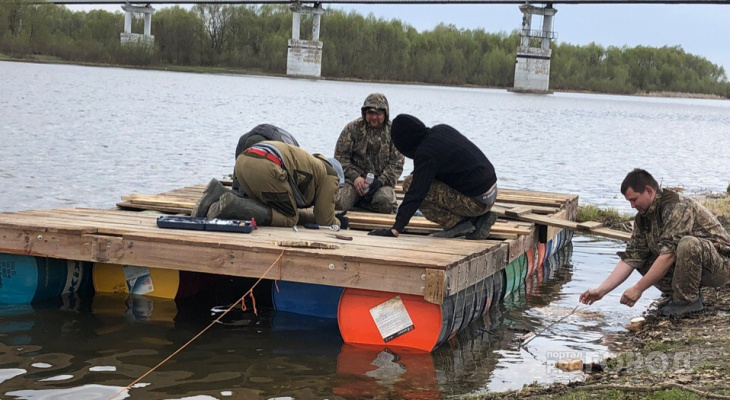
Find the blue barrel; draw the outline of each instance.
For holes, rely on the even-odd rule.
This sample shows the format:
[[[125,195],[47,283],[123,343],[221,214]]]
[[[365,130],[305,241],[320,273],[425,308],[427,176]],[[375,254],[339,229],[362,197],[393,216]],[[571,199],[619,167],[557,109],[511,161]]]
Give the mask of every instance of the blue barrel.
[[[282,311],[311,316],[326,318],[337,318],[337,314],[339,305],[340,298],[344,289],[341,287],[285,281],[277,281],[273,284],[272,293],[274,306],[277,311]]]
[[[7,304],[27,304],[57,297],[66,294],[84,292],[90,289],[90,264],[85,262],[22,255],[0,254],[0,303]]]

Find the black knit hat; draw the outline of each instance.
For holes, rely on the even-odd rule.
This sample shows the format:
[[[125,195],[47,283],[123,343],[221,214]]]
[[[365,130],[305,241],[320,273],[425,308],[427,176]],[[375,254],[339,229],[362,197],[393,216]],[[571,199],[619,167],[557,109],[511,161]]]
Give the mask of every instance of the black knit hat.
[[[392,121],[391,134],[392,140],[396,148],[405,156],[409,158],[414,158],[416,151],[422,140],[429,132],[429,128],[421,121],[416,117],[406,114],[400,114]]]

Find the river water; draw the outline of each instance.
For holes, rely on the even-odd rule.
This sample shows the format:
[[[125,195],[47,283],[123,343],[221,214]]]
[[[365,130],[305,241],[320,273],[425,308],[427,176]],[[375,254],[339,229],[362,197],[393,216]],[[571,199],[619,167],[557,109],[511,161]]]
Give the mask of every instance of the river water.
[[[428,124],[450,123],[478,144],[496,167],[501,187],[576,193],[582,202],[632,211],[617,189],[626,173],[635,166],[648,169],[664,186],[682,186],[689,192],[724,191],[730,182],[730,109],[729,101],[558,93],[546,96],[516,94],[501,90],[224,75],[212,75],[124,69],[0,62],[0,212],[30,209],[80,207],[109,208],[129,193],[155,194],[230,174],[238,137],[259,123],[272,123],[291,131],[307,151],[331,154],[342,126],[358,116],[363,99],[371,92],[385,92],[391,104],[391,115],[409,112]],[[610,336],[645,309],[659,293],[650,289],[633,309],[618,305],[618,297],[637,277],[633,277],[596,305],[577,307],[579,293],[602,282],[618,259],[622,243],[588,236],[576,236],[555,261],[549,274],[505,298],[485,319],[431,354],[386,351],[368,354],[341,343],[335,322],[261,310],[258,317],[246,312],[212,328],[161,367],[115,398],[141,399],[362,398],[436,398],[448,395],[516,389],[534,381],[544,383],[582,379],[582,373],[554,370],[554,359],[567,355],[592,361],[610,352]],[[0,397],[14,399],[108,399],[156,365],[211,323],[210,307],[224,300],[218,294],[196,304],[117,298],[65,299],[29,306],[0,306]],[[542,332],[524,348],[515,340],[528,331]]]

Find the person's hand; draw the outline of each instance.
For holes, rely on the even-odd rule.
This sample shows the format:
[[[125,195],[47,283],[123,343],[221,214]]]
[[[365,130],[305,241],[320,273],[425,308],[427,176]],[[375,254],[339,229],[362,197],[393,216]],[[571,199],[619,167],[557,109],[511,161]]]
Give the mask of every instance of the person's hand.
[[[633,307],[643,294],[643,291],[635,286],[632,286],[624,292],[619,302],[628,306]]]
[[[369,232],[368,235],[376,236],[391,237],[397,237],[397,235],[395,234],[393,229],[377,229]]]
[[[367,187],[366,188],[367,192],[363,198],[367,201],[371,202],[374,195],[377,190],[383,186],[381,182],[377,179],[376,179]]]
[[[365,179],[361,177],[357,177],[353,183],[353,185],[356,190],[358,194],[358,195],[363,196],[367,187]]]
[[[593,288],[586,291],[580,296],[579,301],[584,304],[590,305],[599,300],[602,299],[603,295],[601,294],[597,288]]]

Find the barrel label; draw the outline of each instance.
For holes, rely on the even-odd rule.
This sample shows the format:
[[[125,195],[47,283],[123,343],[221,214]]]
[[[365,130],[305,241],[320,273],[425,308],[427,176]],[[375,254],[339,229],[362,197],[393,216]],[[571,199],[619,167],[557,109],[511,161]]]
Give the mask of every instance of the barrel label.
[[[380,304],[370,309],[371,315],[384,341],[387,342],[405,334],[415,328],[411,319],[400,296],[397,296]]]
[[[2,261],[0,264],[0,289],[3,289],[3,280],[9,280],[17,274],[15,261]]]
[[[124,271],[125,277],[130,294],[146,294],[154,291],[154,286],[151,278],[149,268],[143,267],[124,265]]]

